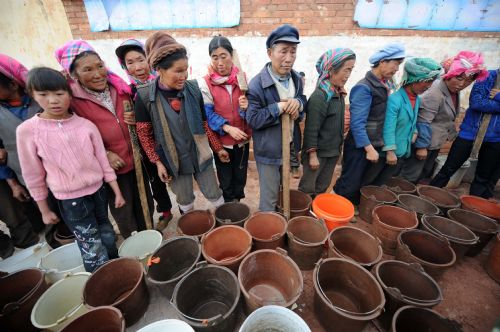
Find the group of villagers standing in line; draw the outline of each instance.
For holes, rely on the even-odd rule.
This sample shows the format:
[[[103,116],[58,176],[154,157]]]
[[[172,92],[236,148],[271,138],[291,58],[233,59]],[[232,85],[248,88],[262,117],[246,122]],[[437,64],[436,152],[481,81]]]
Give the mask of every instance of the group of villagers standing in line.
[[[430,185],[444,186],[468,156],[483,115],[491,112],[492,118],[479,155],[479,163],[470,193],[490,198],[500,170],[500,96],[498,88],[498,70],[485,71],[481,52],[463,51],[441,64],[429,58],[406,58],[401,85],[396,86],[392,80],[405,58],[404,45],[388,44],[370,56],[370,70],[350,91],[350,123],[348,133],[344,133],[346,84],[356,64],[356,54],[349,48],[328,49],[316,62],[318,78],[314,93],[306,100],[302,77],[293,68],[300,40],[297,28],[284,24],[274,30],[266,40],[267,54],[270,60],[250,82],[248,92],[241,91],[237,78],[240,69],[232,63],[233,48],[229,40],[222,36],[213,37],[209,45],[210,66],[205,77],[188,81],[188,58],[186,48],[165,32],[156,32],[143,44],[133,38],[124,42],[115,50],[118,60],[129,76],[130,85],[107,69],[99,54],[84,40],[72,40],[55,51],[63,72],[44,67],[29,70],[7,55],[0,55],[0,191],[2,202],[0,219],[7,223],[14,245],[22,248],[36,243],[43,225],[64,222],[75,236],[87,271],[93,271],[109,259],[117,257],[115,234],[108,218],[108,206],[123,237],[144,229],[149,221],[144,218],[133,159],[133,148],[129,128],[134,126],[141,147],[143,172],[149,210],[153,211],[154,201],[161,216],[155,227],[161,231],[172,217],[172,207],[166,183],[175,195],[181,214],[194,209],[193,177],[206,199],[215,207],[244,198],[251,137],[259,179],[259,211],[275,211],[279,194],[281,171],[282,160],[281,115],[288,114],[295,121],[305,120],[301,157],[303,170],[298,189],[313,196],[328,190],[339,155],[343,154],[342,173],[333,190],[358,205],[360,187],[371,184],[382,185],[390,176],[399,175],[413,182],[427,177],[442,145],[456,137],[455,120],[460,110],[460,91],[476,81],[471,93],[470,106],[446,163]],[[6,234],[1,234],[0,249],[6,247]]]

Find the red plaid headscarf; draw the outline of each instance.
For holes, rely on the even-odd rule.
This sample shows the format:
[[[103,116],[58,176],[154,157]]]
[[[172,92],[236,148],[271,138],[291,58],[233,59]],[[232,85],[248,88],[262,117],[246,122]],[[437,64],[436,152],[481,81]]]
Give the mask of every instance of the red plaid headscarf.
[[[67,73],[70,74],[70,69],[76,57],[80,54],[84,52],[89,51],[96,52],[94,48],[87,43],[86,41],[82,40],[73,40],[68,42],[61,47],[55,51],[55,56],[57,60]],[[119,76],[108,69],[108,82],[116,89],[121,93],[131,94],[131,90],[127,83]]]
[[[10,79],[11,79],[24,88],[25,86],[27,75],[28,69],[16,60],[4,54],[0,54],[0,72]]]

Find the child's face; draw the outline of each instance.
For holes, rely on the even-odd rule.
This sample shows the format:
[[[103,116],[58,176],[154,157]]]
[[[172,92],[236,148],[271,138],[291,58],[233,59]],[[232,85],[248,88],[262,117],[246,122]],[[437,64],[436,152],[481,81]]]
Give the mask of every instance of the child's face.
[[[71,97],[67,91],[63,90],[57,90],[55,91],[33,91],[33,97],[40,106],[44,111],[43,114],[45,118],[54,119],[64,119],[69,115],[68,110],[70,105]]]

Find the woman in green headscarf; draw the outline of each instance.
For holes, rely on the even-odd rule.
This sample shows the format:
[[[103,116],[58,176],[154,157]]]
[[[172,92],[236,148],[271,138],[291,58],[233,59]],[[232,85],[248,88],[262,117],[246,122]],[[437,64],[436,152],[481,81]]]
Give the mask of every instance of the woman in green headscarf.
[[[319,75],[316,89],[308,100],[306,107],[306,118],[302,154],[303,174],[298,189],[314,197],[320,193],[325,192],[329,185],[340,153],[343,140],[345,103],[344,99],[346,94],[344,87],[354,67],[356,58],[354,52],[346,47],[327,50],[317,61],[316,68]]]
[[[404,71],[401,86],[396,92],[389,96],[387,104],[383,133],[384,146],[381,150],[386,152],[386,163],[371,164],[367,169],[364,176],[363,185],[382,185],[392,176],[398,173],[403,164],[403,160],[411,155],[411,145],[415,140],[417,135],[416,124],[419,106],[420,106],[420,95],[430,88],[433,82],[439,75],[442,67],[435,61],[429,58],[412,58],[407,60],[404,66]]]

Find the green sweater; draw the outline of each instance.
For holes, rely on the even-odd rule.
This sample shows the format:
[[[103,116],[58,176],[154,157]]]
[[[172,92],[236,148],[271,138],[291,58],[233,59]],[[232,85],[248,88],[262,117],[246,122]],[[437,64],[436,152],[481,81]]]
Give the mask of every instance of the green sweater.
[[[343,140],[345,103],[344,96],[335,94],[327,103],[325,93],[317,87],[308,100],[306,107],[306,117],[304,133],[303,150],[303,157],[307,158],[308,150],[316,148],[318,157],[335,157],[340,155],[340,151]]]

